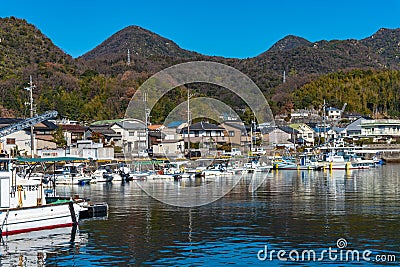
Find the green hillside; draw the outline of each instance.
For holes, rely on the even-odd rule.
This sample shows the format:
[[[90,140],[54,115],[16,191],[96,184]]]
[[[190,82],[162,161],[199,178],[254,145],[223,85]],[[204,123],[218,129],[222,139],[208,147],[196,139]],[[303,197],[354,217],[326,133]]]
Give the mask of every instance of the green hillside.
[[[322,76],[318,79],[309,83],[294,91],[292,95],[292,100],[296,108],[313,107],[321,107],[324,99],[332,106],[341,107],[344,103],[348,104],[345,110],[353,112],[359,112],[365,115],[374,115],[393,117],[400,117],[400,71],[396,70],[387,71],[369,70],[353,70],[346,72],[342,71]]]
[[[345,102],[349,103],[348,110],[369,114],[373,112],[388,116],[397,116],[400,110],[397,96],[399,80],[398,70],[400,66],[399,57],[400,30],[381,29],[372,36],[361,40],[342,40],[310,42],[301,37],[291,36],[285,37],[265,52],[254,58],[243,59],[211,57],[182,49],[172,41],[137,26],[130,26],[116,33],[80,58],[74,59],[56,46],[38,29],[24,20],[11,17],[0,19],[0,116],[27,116],[30,112],[24,103],[28,101],[28,92],[22,89],[27,86],[31,74],[35,84],[34,97],[38,113],[51,109],[56,109],[61,117],[89,122],[96,120],[122,118],[131,98],[141,84],[150,76],[160,70],[178,63],[196,60],[210,60],[226,64],[236,68],[249,76],[260,88],[268,100],[274,114],[283,113],[295,107],[319,106],[323,98],[327,99],[331,105],[340,106]],[[241,114],[246,107],[240,99],[223,88],[202,84],[188,85],[195,96],[207,96],[221,99]],[[153,111],[151,119],[155,122],[161,122],[173,107],[185,100],[185,88],[178,88],[163,98]],[[131,64],[127,64],[127,53],[130,49]],[[281,82],[284,70],[286,74],[286,83]]]

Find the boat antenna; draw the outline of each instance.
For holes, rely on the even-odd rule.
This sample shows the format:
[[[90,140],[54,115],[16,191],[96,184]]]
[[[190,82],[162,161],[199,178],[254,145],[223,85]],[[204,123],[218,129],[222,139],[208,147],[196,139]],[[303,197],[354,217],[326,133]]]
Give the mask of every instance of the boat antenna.
[[[33,96],[33,89],[37,87],[33,84],[32,77],[30,74],[30,78],[29,87],[25,87],[24,89],[29,91],[30,93],[30,102],[24,104],[30,104],[30,117],[31,119],[34,115]],[[34,126],[32,125],[30,126],[31,142],[31,158],[34,158],[35,145],[34,142]]]

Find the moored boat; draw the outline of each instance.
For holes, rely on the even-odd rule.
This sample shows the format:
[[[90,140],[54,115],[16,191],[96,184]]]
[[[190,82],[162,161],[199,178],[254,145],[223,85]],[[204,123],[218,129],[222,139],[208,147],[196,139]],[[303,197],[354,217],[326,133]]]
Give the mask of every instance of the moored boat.
[[[0,172],[0,227],[1,235],[4,236],[34,231],[66,227],[70,227],[78,223],[79,216],[79,212],[81,208],[78,204],[70,199],[51,203],[47,203],[43,185],[40,180],[23,178],[17,175],[14,166],[14,159],[2,157],[0,160],[1,167]]]

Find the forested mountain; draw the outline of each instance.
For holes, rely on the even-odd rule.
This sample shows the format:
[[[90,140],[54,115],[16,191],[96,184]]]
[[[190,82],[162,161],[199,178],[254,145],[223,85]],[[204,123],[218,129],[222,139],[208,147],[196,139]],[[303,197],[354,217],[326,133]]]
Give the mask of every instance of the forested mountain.
[[[113,54],[115,56],[122,53],[125,57],[128,49],[129,49],[132,55],[135,56],[150,57],[155,56],[177,58],[192,58],[200,54],[182,49],[177,44],[172,41],[140,27],[138,26],[129,26],[114,34],[98,46],[81,57],[85,60],[89,60],[97,58],[104,59],[111,58]]]
[[[343,105],[342,101],[349,102],[348,110],[366,113],[378,112],[397,117],[399,109],[397,95],[399,85],[400,53],[400,30],[381,29],[370,37],[360,40],[341,40],[310,42],[303,38],[294,36],[288,36],[279,41],[265,52],[254,58],[243,59],[212,57],[183,49],[172,41],[137,26],[130,26],[116,33],[80,58],[74,59],[56,46],[34,26],[21,19],[11,18],[0,19],[0,94],[1,116],[21,116],[29,114],[24,104],[27,100],[27,92],[23,90],[32,74],[36,87],[34,96],[38,112],[56,108],[62,117],[87,121],[122,117],[131,97],[143,81],[158,71],[178,63],[196,60],[210,60],[230,65],[247,74],[261,89],[269,101],[274,113],[280,113],[294,107],[318,106],[318,99],[325,95],[332,105]],[[197,95],[203,95],[221,97],[237,110],[243,110],[244,105],[221,88],[207,85],[189,85]],[[165,98],[155,110],[152,118],[160,121],[171,108],[186,97],[181,88]],[[380,95],[380,101],[371,101],[378,91]],[[281,83],[284,70],[286,74],[286,83]],[[128,61],[128,49],[130,53],[130,65]]]
[[[332,105],[340,108],[344,103],[348,104],[346,109],[353,111],[357,111],[363,114],[369,114],[382,117],[400,117],[400,71],[396,70],[353,70],[347,72],[341,71],[321,76],[316,80],[309,83],[294,91],[292,95],[292,100],[295,107],[299,108],[310,107],[321,108],[324,98]]]

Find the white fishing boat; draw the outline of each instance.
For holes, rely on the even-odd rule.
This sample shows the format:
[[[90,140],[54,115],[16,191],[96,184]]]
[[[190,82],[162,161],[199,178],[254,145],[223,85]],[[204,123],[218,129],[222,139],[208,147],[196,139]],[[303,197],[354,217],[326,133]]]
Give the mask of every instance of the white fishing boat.
[[[150,174],[151,176],[151,173],[149,172],[142,172],[136,171],[132,171],[129,173],[129,177],[133,180],[143,180],[147,179]]]
[[[99,166],[97,170],[92,174],[92,178],[94,182],[119,182],[126,181],[130,180],[130,170],[126,164],[122,163],[109,163],[111,164],[107,164]]]
[[[178,180],[182,177],[178,174],[170,174],[156,173],[152,173],[146,178],[149,180],[156,180],[160,179],[171,180]]]
[[[66,227],[70,227],[76,224],[79,218],[79,212],[81,208],[77,203],[71,200],[57,201],[47,205],[43,184],[40,180],[23,178],[17,175],[14,166],[14,159],[2,157],[0,160],[1,169],[0,167],[0,226],[1,235],[4,236],[42,230]]]
[[[202,174],[204,177],[215,176],[229,176],[234,174],[234,173],[233,169],[227,169],[229,168],[225,165],[227,164],[218,163],[213,165],[212,165],[203,170],[202,169]]]
[[[82,169],[77,166],[73,164],[66,164],[60,168],[55,170],[53,174],[53,178],[57,186],[58,185],[77,185],[82,184],[83,180],[86,183],[90,183],[91,179],[91,177],[85,174]]]
[[[158,165],[158,169],[152,173],[148,176],[148,179],[162,179],[179,180],[183,178],[181,177],[185,174],[185,170],[184,166],[187,162],[165,162]],[[186,175],[185,178],[187,178]]]
[[[191,179],[198,178],[202,176],[202,170],[197,169],[193,168],[185,168],[183,173],[182,174],[182,178],[185,179]]]
[[[93,181],[97,182],[95,183],[104,182],[111,182],[113,179],[113,172],[112,168],[110,164],[105,164],[107,165],[103,165],[99,166],[97,170],[93,172],[92,177]]]
[[[328,158],[329,160],[327,165],[325,165],[327,169],[328,168],[334,170],[341,170],[362,169],[369,169],[371,168],[371,164],[373,164],[373,161],[359,159],[359,158],[347,160],[345,160],[343,156],[333,155]]]

